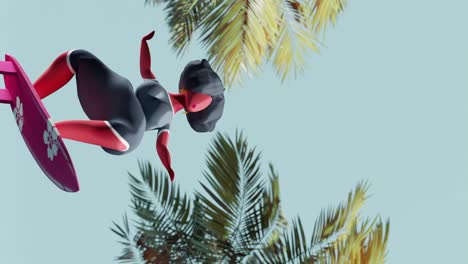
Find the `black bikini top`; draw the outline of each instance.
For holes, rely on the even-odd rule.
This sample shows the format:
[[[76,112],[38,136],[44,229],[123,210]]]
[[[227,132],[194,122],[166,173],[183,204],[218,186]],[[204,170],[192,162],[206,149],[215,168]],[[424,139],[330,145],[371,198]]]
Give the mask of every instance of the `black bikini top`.
[[[142,107],[144,114],[146,118],[146,131],[158,129],[168,129],[173,119],[174,113],[173,107],[168,93],[160,83],[156,80],[149,79],[145,79],[143,83],[137,87],[136,91],[136,95]]]

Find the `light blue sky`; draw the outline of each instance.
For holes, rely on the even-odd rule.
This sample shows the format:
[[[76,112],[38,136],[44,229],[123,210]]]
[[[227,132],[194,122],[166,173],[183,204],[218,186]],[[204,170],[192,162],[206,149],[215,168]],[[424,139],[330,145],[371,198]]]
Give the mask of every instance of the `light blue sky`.
[[[388,263],[458,263],[466,257],[468,230],[468,151],[467,100],[468,44],[466,31],[468,2],[460,0],[435,1],[411,0],[389,1],[351,1],[335,27],[328,30],[321,54],[310,56],[304,76],[281,84],[268,66],[264,74],[227,93],[225,117],[219,122],[218,131],[234,133],[235,128],[243,129],[251,143],[262,150],[265,161],[272,161],[280,173],[283,204],[288,219],[300,214],[309,234],[321,208],[336,204],[345,199],[348,192],[362,179],[370,179],[372,196],[363,209],[364,215],[381,215],[392,220]],[[60,191],[42,173],[22,141],[9,107],[0,106],[1,133],[0,144],[0,262],[9,264],[44,263],[52,264],[113,263],[121,248],[109,227],[128,209],[129,198],[127,171],[137,172],[137,159],[150,159],[159,166],[155,151],[155,134],[148,134],[138,149],[128,156],[112,156],[93,146],[67,141],[67,145],[79,176],[81,192],[73,194]],[[195,44],[184,58],[177,59],[168,46],[168,33],[160,8],[144,7],[143,0],[24,1],[0,0],[0,54],[9,53],[16,57],[34,81],[59,53],[74,48],[84,48],[93,52],[112,68],[128,78],[136,85],[140,82],[138,67],[139,40],[143,35],[156,28],[157,34],[150,44],[155,72],[168,90],[175,91],[180,72],[188,60],[204,58],[204,52]],[[194,133],[182,116],[178,116],[173,125],[171,148],[177,181],[186,192],[198,188],[206,150],[212,135]],[[86,118],[76,97],[75,82],[71,83],[44,101],[54,120]]]

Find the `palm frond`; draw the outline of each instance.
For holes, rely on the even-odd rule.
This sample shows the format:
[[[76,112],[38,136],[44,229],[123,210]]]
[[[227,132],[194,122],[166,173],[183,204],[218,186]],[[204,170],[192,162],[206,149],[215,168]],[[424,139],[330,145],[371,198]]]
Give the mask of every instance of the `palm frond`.
[[[280,204],[279,177],[272,164],[270,164],[269,188],[264,190],[264,196],[262,200],[262,206],[261,210],[262,214],[259,218],[255,219],[256,223],[248,225],[250,232],[256,236],[252,238],[252,244],[255,245],[247,257],[247,261],[252,260],[255,264],[255,260],[260,260],[259,253],[264,247],[273,245],[278,242],[288,223],[283,214]]]
[[[154,4],[152,5],[160,4],[164,2],[166,2],[169,0],[145,0],[145,5]]]
[[[324,252],[323,257],[323,264],[339,264],[343,263],[356,264],[383,264],[385,261],[386,249],[388,237],[389,225],[389,221],[384,225],[381,220],[376,218],[373,223],[369,223],[369,221],[364,221],[358,229],[357,222],[346,239],[340,242],[337,247],[330,248],[330,250]]]
[[[278,74],[283,82],[292,72],[295,77],[304,70],[306,56],[310,51],[319,52],[319,42],[316,35],[324,31],[329,23],[335,24],[338,16],[343,10],[348,0],[192,0],[145,0],[146,4],[159,4],[164,3],[167,19],[171,34],[170,43],[179,56],[185,51],[197,30],[201,30],[201,42],[207,50],[209,59],[216,70],[220,72],[226,86],[242,84],[244,74],[251,76],[259,73],[264,62],[268,60],[272,62]]]
[[[223,0],[218,2],[218,7],[209,14],[202,25],[202,42],[208,49],[208,55],[215,68],[220,69],[223,73],[224,82],[229,86],[235,83],[242,83],[241,73],[251,75],[257,73],[271,44],[269,36],[276,35],[277,28],[277,24],[280,14],[277,0]]]
[[[387,248],[389,236],[390,223],[388,219],[385,224],[380,221],[377,223],[375,227],[370,234],[365,242],[362,247],[361,255],[361,259],[363,260],[362,264],[372,264],[374,263],[381,264],[385,262],[387,254]]]
[[[283,231],[287,227],[288,223],[284,216],[282,209],[280,205],[280,197],[279,176],[271,163],[269,166],[270,171],[269,180],[270,181],[269,188],[264,191],[264,196],[262,202],[262,214],[260,224],[261,222],[260,231],[261,229],[260,237],[258,245],[272,244],[276,242]]]
[[[132,263],[136,264],[141,263],[138,254],[138,249],[137,245],[133,242],[133,238],[131,233],[127,215],[123,215],[123,222],[122,226],[113,221],[113,226],[111,229],[111,231],[118,235],[122,239],[119,243],[123,245],[123,251],[120,256],[115,259],[121,263]]]
[[[194,33],[201,23],[213,10],[216,7],[219,0],[176,0],[172,1],[167,1],[165,8],[167,19],[171,34],[170,43],[171,41],[172,46],[178,55],[182,55],[191,41]]]
[[[346,238],[334,243],[334,246],[329,247],[324,250],[320,251],[320,263],[327,264],[340,264],[344,261],[347,263],[354,264],[361,263],[359,254],[361,250],[361,246],[363,242],[368,236],[374,224],[369,222],[369,220],[365,220],[360,224],[357,222],[353,223],[350,231],[347,235]]]
[[[258,255],[260,259],[266,263],[318,263],[322,254],[326,251],[336,246],[347,238],[358,219],[358,213],[365,200],[368,185],[364,183],[359,183],[354,192],[350,192],[347,202],[339,205],[336,209],[329,208],[328,210],[323,210],[315,224],[310,244],[306,241],[302,224],[300,219],[295,220],[289,233],[285,233],[276,244],[265,247],[262,252]]]
[[[246,140],[241,133],[237,133],[235,141],[218,133],[208,152],[207,161],[208,170],[204,173],[209,185],[201,184],[208,197],[198,192],[197,196],[204,205],[208,219],[207,226],[220,242],[220,248],[224,256],[232,259],[246,256],[256,245],[252,239],[262,237],[261,232],[255,225],[262,216],[261,200],[265,190],[260,171],[260,153],[253,148],[248,147]]]
[[[194,200],[194,208],[192,214],[192,219],[191,223],[193,227],[190,239],[191,239],[192,251],[199,253],[194,256],[197,263],[219,263],[223,256],[219,254],[219,248],[218,241],[213,233],[207,228],[208,222],[206,215],[206,209],[197,196],[196,196]]]
[[[295,77],[304,70],[306,56],[310,50],[318,53],[319,51],[318,42],[311,30],[307,26],[305,14],[307,14],[306,5],[294,5],[289,1],[282,1],[280,9],[282,13],[278,25],[278,34],[272,44],[272,48],[270,52],[270,56],[278,74],[283,82],[292,71]]]
[[[311,244],[316,245],[323,243],[330,238],[334,238],[335,241],[338,242],[345,238],[353,226],[355,221],[358,219],[360,209],[361,209],[367,197],[366,196],[369,186],[367,182],[360,182],[357,186],[354,191],[349,193],[347,202],[341,204],[334,210],[331,208],[322,211],[317,222],[315,224]]]
[[[191,203],[189,197],[180,193],[179,187],[170,182],[169,177],[165,174],[160,173],[154,170],[149,162],[145,163],[140,162],[139,164],[142,181],[130,173],[130,187],[132,195],[132,206],[136,215],[140,218],[138,229],[140,233],[145,234],[144,241],[146,246],[161,252],[168,251],[168,254],[172,252],[179,252],[169,255],[174,258],[179,257],[181,251],[184,258],[190,254],[190,250],[180,250],[181,248],[186,249],[190,248],[190,242],[189,238],[192,226],[190,223]]]
[[[263,180],[260,166],[261,154],[255,147],[250,147],[242,133],[237,132],[234,139],[219,133],[211,143],[207,157],[207,168],[204,173],[207,183],[200,183],[206,195],[198,192],[191,198],[180,193],[179,187],[170,182],[168,176],[153,169],[150,163],[139,163],[141,179],[130,174],[130,185],[133,209],[138,220],[135,224],[137,230],[136,235],[131,234],[128,218],[124,216],[122,225],[114,224],[112,231],[122,239],[123,252],[117,260],[123,263],[143,263],[148,264],[171,263],[289,263],[334,264],[383,263],[385,259],[389,229],[389,222],[384,225],[378,217],[372,221],[360,219],[359,212],[366,198],[366,194],[369,187],[366,182],[360,182],[354,190],[349,193],[348,199],[337,207],[322,210],[315,224],[310,240],[306,237],[301,219],[294,219],[289,230],[281,208],[278,174],[270,163],[269,182]]]
[[[112,233],[113,232],[123,239],[124,239],[125,242],[122,243],[125,243],[131,240],[130,235],[130,229],[127,215],[124,215],[123,218],[123,227],[114,222],[113,221],[114,227],[111,228]]]
[[[311,8],[312,12],[310,13],[312,18],[311,22],[311,26],[317,33],[324,32],[326,29],[328,24],[331,23],[332,25],[336,24],[337,18],[339,14],[343,11],[347,3],[347,0],[315,0],[311,1],[309,0],[309,6],[313,8]]]

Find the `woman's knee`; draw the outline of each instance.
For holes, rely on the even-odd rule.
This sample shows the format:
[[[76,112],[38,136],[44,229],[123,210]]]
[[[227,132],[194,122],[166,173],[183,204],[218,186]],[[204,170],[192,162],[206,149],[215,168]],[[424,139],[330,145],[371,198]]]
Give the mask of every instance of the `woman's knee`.
[[[75,50],[70,50],[67,55],[67,57],[70,67],[75,71],[78,69],[79,65],[81,59],[95,59],[99,61],[99,60],[95,55],[90,52],[86,50],[80,49],[73,49]]]

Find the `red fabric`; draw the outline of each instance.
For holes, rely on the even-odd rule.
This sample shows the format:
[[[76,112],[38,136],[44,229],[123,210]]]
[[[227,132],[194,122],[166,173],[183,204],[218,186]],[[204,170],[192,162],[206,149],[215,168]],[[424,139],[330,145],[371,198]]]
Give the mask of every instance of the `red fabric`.
[[[153,30],[152,32],[142,38],[141,44],[140,55],[140,71],[142,78],[149,79],[156,79],[156,77],[151,70],[151,58],[149,49],[148,45],[146,41],[151,39],[154,35],[155,33]]]
[[[34,84],[36,90],[41,99],[46,97],[56,91],[62,87],[70,81],[74,74],[70,70],[67,63],[67,52],[63,52],[60,56],[56,58],[46,71],[38,78]]]
[[[170,177],[171,181],[174,181],[175,175],[175,174],[171,167],[171,160],[170,153],[168,149],[169,133],[168,131],[163,131],[158,135],[156,147],[157,148],[157,152],[161,161],[168,172]]]
[[[127,147],[114,133],[104,121],[90,120],[69,120],[56,123],[56,126],[62,138],[64,138],[90,144],[98,145],[106,148],[113,149],[119,151],[126,151]]]

